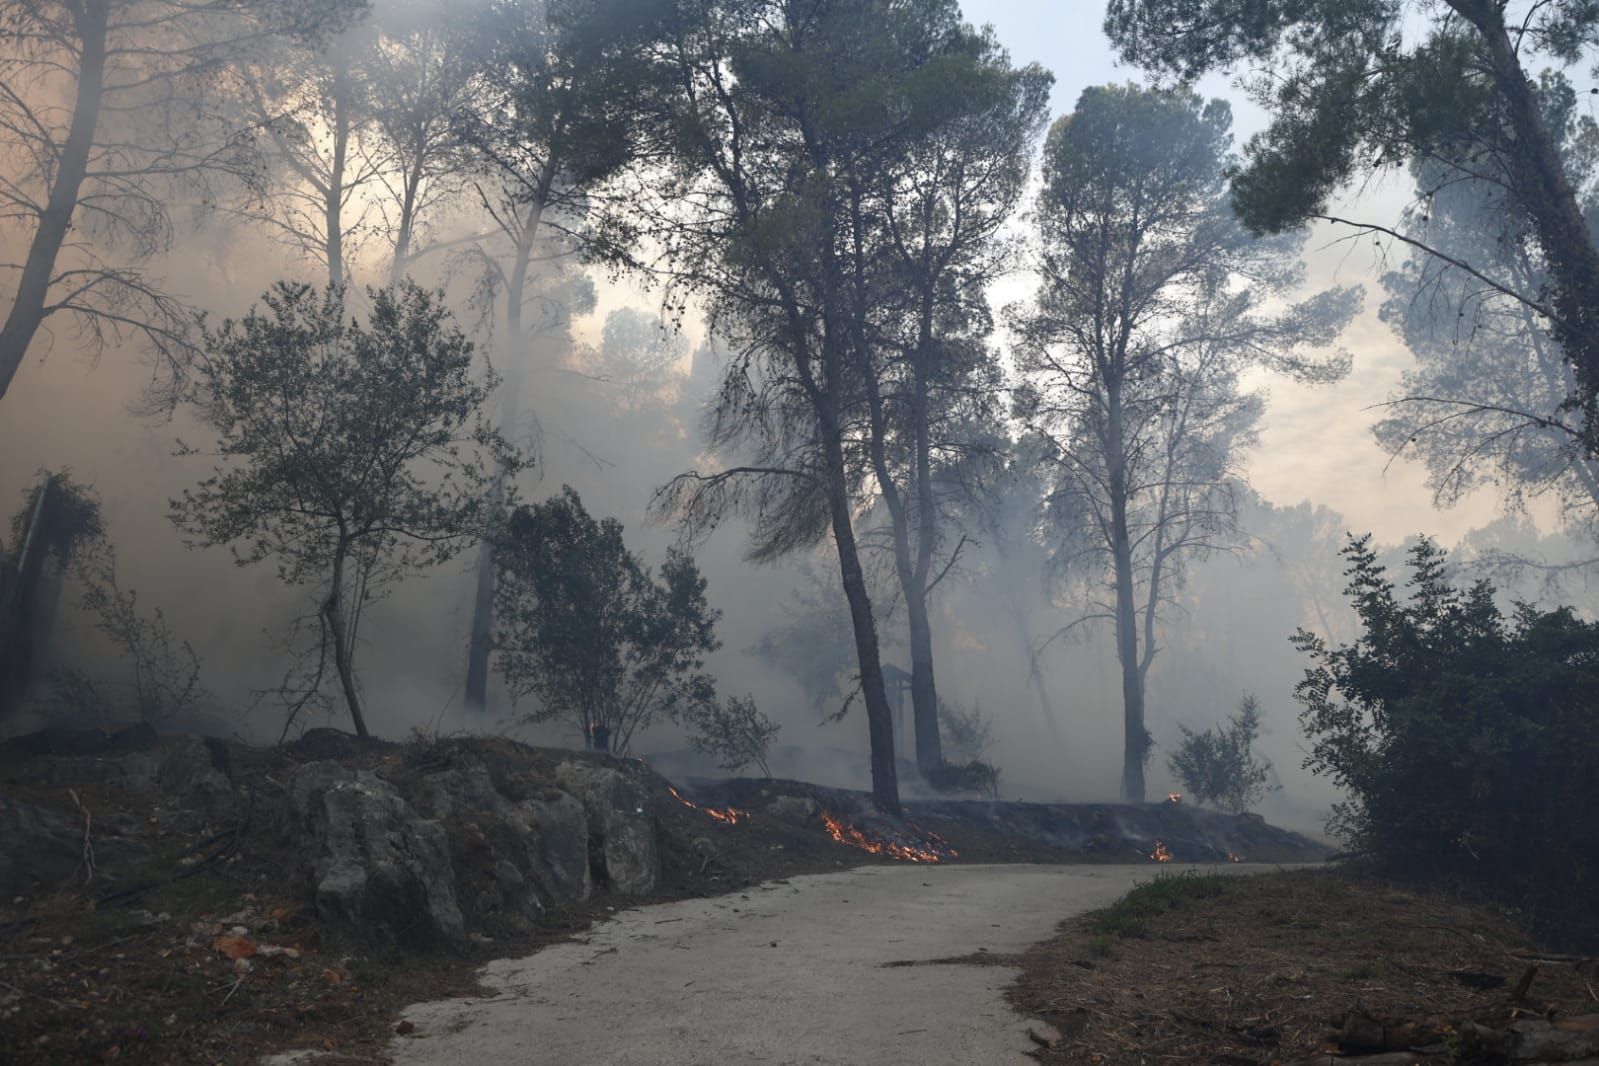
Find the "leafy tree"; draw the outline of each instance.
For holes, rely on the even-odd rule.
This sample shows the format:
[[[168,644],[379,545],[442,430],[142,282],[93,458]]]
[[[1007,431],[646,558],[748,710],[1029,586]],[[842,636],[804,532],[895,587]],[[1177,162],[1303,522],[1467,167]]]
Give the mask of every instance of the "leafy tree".
[[[596,209],[599,187],[642,153],[648,127],[642,121],[649,67],[642,58],[661,10],[660,0],[497,0],[474,14],[471,32],[480,49],[470,103],[457,117],[457,135],[472,155],[471,185],[491,225],[473,244],[468,256],[480,273],[480,300],[503,307],[504,331],[500,346],[506,379],[501,432],[510,436],[521,412],[522,390],[532,334],[566,320],[577,308],[545,300],[542,315],[530,324],[524,316],[534,300],[539,262],[566,258],[599,246],[626,259],[632,252],[626,234],[617,232],[622,214]],[[469,709],[485,708],[494,605],[495,545],[489,541],[480,549],[464,699]]]
[[[1599,935],[1584,893],[1572,891],[1599,876],[1599,799],[1593,785],[1599,751],[1599,624],[1581,620],[1565,607],[1543,613],[1523,604],[1507,617],[1495,604],[1493,587],[1483,580],[1464,590],[1450,583],[1444,552],[1424,537],[1409,552],[1409,579],[1402,591],[1379,564],[1368,537],[1352,538],[1346,548],[1348,595],[1362,626],[1355,642],[1334,646],[1302,629],[1292,641],[1311,661],[1296,691],[1311,748],[1306,765],[1346,789],[1347,800],[1336,806],[1332,827],[1394,871],[1430,877],[1463,875],[1503,894],[1569,939]]]
[[[438,216],[467,199],[467,182],[475,159],[462,140],[458,119],[481,87],[478,75],[483,53],[471,19],[461,23],[439,17],[439,9],[427,2],[387,3],[372,15],[377,33],[361,62],[373,101],[366,150],[383,162],[374,179],[384,192],[374,207],[381,217],[381,236],[390,246],[388,285],[398,284],[422,255],[449,246],[437,235]]]
[[[1374,223],[1356,223],[1328,213],[1328,201],[1350,177],[1416,159],[1436,164],[1437,189],[1456,183],[1501,185],[1527,222],[1547,267],[1548,291],[1520,289],[1485,263],[1451,260],[1477,279],[1526,305],[1547,323],[1577,372],[1573,403],[1582,413],[1584,438],[1591,449],[1599,442],[1599,257],[1540,87],[1560,72],[1539,78],[1537,66],[1567,67],[1590,61],[1599,25],[1599,8],[1588,0],[1559,0],[1514,6],[1504,0],[1426,0],[1413,4],[1381,0],[1110,0],[1105,29],[1130,61],[1188,77],[1245,63],[1257,67],[1256,96],[1274,115],[1270,126],[1251,141],[1237,184],[1237,206],[1255,230],[1285,231],[1313,218],[1346,223],[1445,258],[1427,239]]]
[[[872,753],[874,802],[887,813],[899,812],[892,727],[872,600],[867,587],[856,518],[873,492],[897,491],[895,472],[887,467],[887,399],[875,386],[884,364],[877,342],[878,253],[886,244],[882,214],[866,200],[894,165],[911,165],[910,152],[965,103],[942,90],[951,71],[969,71],[980,36],[963,27],[951,0],[804,0],[701,0],[657,52],[676,163],[673,182],[638,189],[638,200],[663,250],[677,296],[698,295],[708,304],[716,332],[735,350],[711,420],[711,446],[740,460],[710,473],[677,478],[658,498],[658,510],[677,515],[692,535],[737,512],[753,518],[756,559],[769,560],[831,536],[849,609]]]
[[[681,716],[692,729],[689,742],[693,749],[715,759],[720,768],[730,773],[738,773],[753,762],[766,778],[772,777],[766,758],[780,727],[757,708],[753,697],[734,697],[725,701],[711,700],[691,705]]]
[[[1271,769],[1270,762],[1255,759],[1252,748],[1259,734],[1261,721],[1257,699],[1251,694],[1244,697],[1238,710],[1224,727],[1219,725],[1203,732],[1197,732],[1179,724],[1183,740],[1168,758],[1168,767],[1188,795],[1201,803],[1209,803],[1230,813],[1242,813],[1265,796]]]
[[[591,748],[625,754],[635,733],[662,716],[688,712],[716,716],[713,684],[702,671],[703,657],[718,646],[713,633],[718,614],[705,601],[706,584],[690,556],[673,551],[655,576],[624,544],[622,524],[613,518],[596,520],[587,513],[577,493],[567,485],[558,497],[516,509],[500,548],[496,602],[499,627],[496,642],[500,669],[515,694],[536,696],[539,704],[529,717],[536,721],[561,720],[581,733]],[[740,707],[722,708],[737,717]]]
[[[1157,625],[1189,560],[1237,546],[1236,489],[1242,480],[1238,452],[1251,440],[1265,401],[1242,387],[1241,376],[1255,368],[1274,369],[1310,383],[1337,380],[1350,365],[1343,352],[1319,358],[1358,305],[1359,290],[1330,289],[1295,305],[1287,302],[1303,277],[1298,238],[1254,239],[1232,218],[1224,175],[1231,137],[1228,105],[1186,92],[1111,86],[1085,89],[1074,112],[1055,122],[1045,148],[1045,186],[1038,210],[1042,281],[1034,307],[1015,316],[1026,383],[1016,409],[1048,448],[1055,479],[1047,503],[1061,572],[1081,585],[1087,606],[1079,621],[1110,621],[1121,668],[1125,726],[1123,799],[1143,802],[1149,743],[1144,704],[1147,674],[1158,652]]]
[[[1389,296],[1381,311],[1417,360],[1390,397],[1387,415],[1373,428],[1379,442],[1393,454],[1418,457],[1425,463],[1437,503],[1448,506],[1479,486],[1492,485],[1512,513],[1537,497],[1554,498],[1573,531],[1595,531],[1599,516],[1599,461],[1585,446],[1580,415],[1564,405],[1576,387],[1575,375],[1548,323],[1523,302],[1509,298],[1438,257],[1418,252],[1382,279]],[[1408,220],[1406,231],[1425,237],[1432,249],[1512,282],[1519,291],[1539,291],[1550,283],[1530,222],[1499,185],[1443,181],[1444,167],[1428,162],[1414,167],[1423,207]],[[1575,114],[1575,97],[1566,89],[1550,98],[1549,127],[1559,131],[1569,173],[1591,177],[1599,166],[1599,127]]]
[[[989,31],[974,32],[936,5],[926,5],[922,27],[929,59],[901,90],[913,101],[918,116],[878,153],[859,156],[848,176],[851,311],[864,355],[871,465],[888,522],[895,570],[908,624],[916,765],[924,774],[942,763],[929,597],[948,570],[965,541],[946,547],[952,507],[944,497],[965,486],[945,476],[954,468],[977,471],[976,455],[992,442],[1001,378],[996,353],[984,343],[993,325],[986,298],[988,287],[1014,263],[1003,229],[1021,202],[1037,137],[1043,128],[1052,77],[1036,65],[1016,69]]]
[[[187,398],[217,437],[214,472],[171,504],[173,521],[201,546],[230,545],[240,566],[272,560],[286,584],[319,586],[319,667],[331,654],[356,731],[368,735],[354,663],[358,622],[364,607],[392,583],[449,558],[487,535],[496,517],[485,496],[494,462],[517,468],[524,463],[486,423],[483,411],[497,380],[475,371],[472,344],[453,325],[437,297],[407,282],[391,290],[369,291],[372,309],[365,326],[346,316],[341,290],[282,283],[263,296],[264,309],[205,333],[206,355]]]
[[[342,22],[352,3],[308,4],[287,0],[6,0],[0,4],[0,136],[8,148],[0,191],[0,219],[8,248],[27,249],[19,264],[10,254],[0,273],[15,275],[0,327],[0,397],[4,396],[43,325],[54,316],[70,319],[94,347],[137,334],[174,370],[191,354],[188,312],[174,296],[140,269],[140,263],[171,244],[173,192],[214,176],[246,174],[249,162],[231,115],[217,105],[217,83],[268,40],[310,37]]]
[[[658,316],[628,306],[611,311],[606,317],[600,345],[587,355],[595,374],[616,388],[620,402],[633,407],[648,399],[658,398],[670,385],[687,353],[687,341],[670,324]]]
[[[331,39],[278,39],[249,66],[240,91],[252,125],[263,133],[258,175],[247,186],[242,212],[300,255],[322,262],[328,286],[343,286],[351,279],[357,246],[368,234],[377,199],[372,194],[387,163],[374,122],[378,107],[378,88],[365,62],[379,52],[377,28],[365,18]]]
[[[818,713],[822,713],[829,702],[841,698],[846,681],[855,671],[855,650],[848,606],[835,585],[810,557],[800,562],[797,587],[778,607],[785,620],[756,640],[748,649],[772,668],[793,679]]]

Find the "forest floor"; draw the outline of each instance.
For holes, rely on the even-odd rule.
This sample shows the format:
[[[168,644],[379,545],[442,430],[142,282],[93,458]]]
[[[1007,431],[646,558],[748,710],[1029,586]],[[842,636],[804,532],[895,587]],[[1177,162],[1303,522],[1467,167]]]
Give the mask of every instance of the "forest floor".
[[[1164,878],[1138,889],[1112,907],[1063,922],[1055,937],[1005,961],[1023,970],[1009,995],[1017,1009],[1049,1022],[1056,1031],[1035,1052],[1040,1062],[1097,1064],[1208,1063],[1218,1066],[1324,1061],[1354,1029],[1378,1028],[1368,1043],[1381,1044],[1382,1023],[1429,1023],[1437,1039],[1426,1061],[1453,1062],[1452,1030],[1469,1022],[1502,1027],[1523,1019],[1574,1018],[1599,1013],[1599,974],[1592,959],[1539,951],[1510,912],[1396,886],[1354,870],[1334,868],[1239,878],[1192,876]]]
[[[234,747],[229,755],[245,813],[228,827],[195,824],[170,793],[119,789],[103,782],[66,787],[48,782],[33,760],[0,761],[0,817],[17,817],[24,805],[53,808],[83,825],[84,842],[102,850],[72,876],[0,902],[0,1060],[9,1064],[83,1062],[254,1063],[265,1053],[292,1047],[332,1054],[323,1062],[379,1062],[407,1004],[476,992],[485,961],[523,956],[583,933],[597,921],[635,904],[714,897],[794,876],[901,860],[838,839],[824,817],[866,797],[787,783],[748,786],[739,797],[745,816],[730,825],[653,777],[663,864],[660,885],[646,899],[602,893],[580,904],[551,904],[531,929],[474,931],[463,943],[429,950],[374,949],[321,920],[310,901],[295,843],[263,798],[297,766],[294,750]],[[1307,861],[1323,855],[1311,842],[1277,855],[1288,835],[1259,822],[1153,803],[1148,809],[933,803],[894,826],[850,811],[862,829],[918,845],[931,836],[960,863],[1147,862],[1147,833],[1166,832],[1177,850],[1237,848],[1251,861]],[[429,747],[373,743],[341,756],[344,762],[399,780],[430,757]],[[509,757],[535,770],[570,754],[485,741],[475,747],[481,758]],[[132,882],[109,865],[110,844],[122,838],[144,840],[150,857]],[[1024,814],[1070,828],[1060,841],[1041,841],[1022,833]]]

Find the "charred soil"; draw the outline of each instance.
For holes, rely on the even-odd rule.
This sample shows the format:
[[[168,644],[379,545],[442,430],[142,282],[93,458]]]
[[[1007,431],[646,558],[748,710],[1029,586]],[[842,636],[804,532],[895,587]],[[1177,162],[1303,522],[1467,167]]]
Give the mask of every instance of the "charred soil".
[[[729,782],[677,788],[639,762],[483,737],[381,742],[320,730],[287,747],[264,749],[191,737],[56,735],[0,745],[0,830],[45,849],[0,863],[9,888],[0,900],[0,1061],[11,1063],[99,1062],[246,1063],[272,1051],[301,1048],[334,1054],[328,1061],[379,1062],[403,1005],[475,991],[479,964],[579,935],[605,914],[638,903],[717,895],[762,882],[869,863],[923,860],[1036,862],[1114,860],[1142,855],[1149,827],[1175,829],[1174,841],[1199,841],[1225,829],[1283,841],[1263,823],[1210,823],[1202,812],[1083,808],[1076,815],[975,802],[921,805],[902,821],[878,818],[864,795],[786,782]],[[404,807],[401,829],[440,838],[460,907],[458,935],[405,946],[326,909],[327,898],[309,869],[307,851],[321,844],[294,815],[300,779],[339,773],[383,815]],[[646,892],[624,892],[609,880],[599,838],[589,835],[590,886],[576,900],[529,889],[514,906],[504,882],[523,876],[507,865],[506,824],[470,808],[473,782],[490,782],[492,804],[573,805],[574,780],[625,784],[654,843],[654,871]],[[1295,857],[1318,858],[1322,850],[1305,840]],[[449,788],[454,811],[438,806]]]
[[[1060,1038],[1039,1039],[1040,1062],[1123,1064],[1166,1062],[1233,1064],[1360,1062],[1363,1055],[1379,1054],[1372,1062],[1492,1062],[1531,1061],[1469,1047],[1469,1035],[1535,1026],[1548,1031],[1599,1011],[1599,979],[1592,960],[1539,950],[1512,913],[1401,887],[1356,870],[1329,869],[1237,878],[1186,876],[1158,879],[1108,909],[1063,922],[1056,937],[1011,960],[1024,971],[1010,992],[1018,1009],[1051,1023]]]

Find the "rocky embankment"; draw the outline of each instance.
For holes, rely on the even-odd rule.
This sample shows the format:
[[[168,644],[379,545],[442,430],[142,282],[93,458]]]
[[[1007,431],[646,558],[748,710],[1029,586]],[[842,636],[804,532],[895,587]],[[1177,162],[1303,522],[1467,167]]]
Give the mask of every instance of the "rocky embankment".
[[[639,763],[578,752],[550,753],[491,739],[403,745],[359,741],[331,730],[313,730],[294,745],[268,752],[190,736],[159,736],[143,726],[116,733],[57,731],[17,739],[0,751],[0,892],[15,903],[77,879],[94,884],[105,905],[128,901],[170,882],[225,868],[247,838],[276,857],[276,890],[293,886],[323,922],[367,940],[411,947],[456,943],[481,930],[537,923],[549,906],[585,902],[598,891],[647,898],[659,888],[664,867],[659,811],[664,784]]]

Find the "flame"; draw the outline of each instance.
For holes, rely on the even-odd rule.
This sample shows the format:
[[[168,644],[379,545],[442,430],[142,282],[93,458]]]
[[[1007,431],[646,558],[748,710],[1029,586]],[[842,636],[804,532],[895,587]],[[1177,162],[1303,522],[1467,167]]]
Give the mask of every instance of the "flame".
[[[1176,792],[1172,792],[1167,794],[1167,802],[1174,805],[1180,804],[1182,801],[1182,795]]]
[[[1154,844],[1154,850],[1150,853],[1149,858],[1154,861],[1163,863],[1172,861],[1172,856],[1169,850],[1162,840],[1157,839]]]
[[[827,810],[822,810],[821,815],[828,832],[836,842],[872,853],[883,855],[909,862],[937,863],[957,856],[957,852],[937,835],[925,830],[917,830],[925,839],[920,847],[885,839],[847,824]]]
[[[1228,852],[1227,855],[1227,860],[1232,863],[1238,863],[1243,861],[1241,857],[1235,853]]]
[[[672,796],[688,807],[703,812],[719,822],[730,825],[735,825],[742,821],[749,820],[750,812],[738,809],[730,806],[724,810],[703,806],[692,801],[685,797],[672,786],[668,785],[667,789]]]

